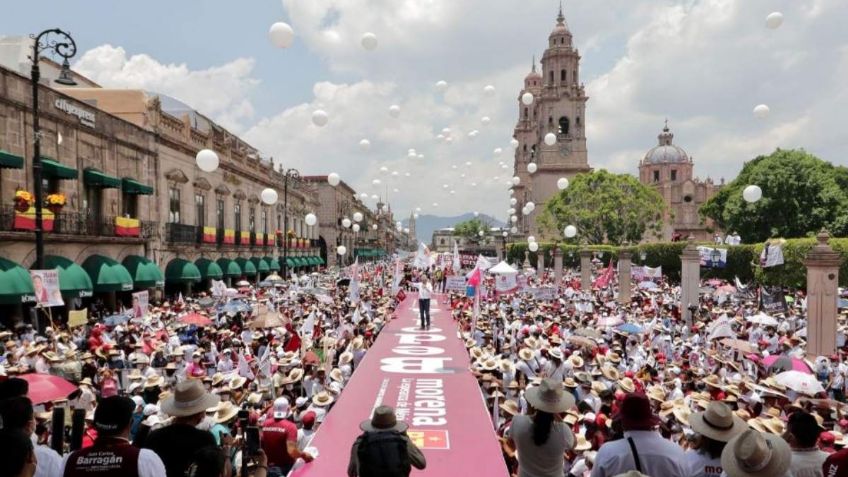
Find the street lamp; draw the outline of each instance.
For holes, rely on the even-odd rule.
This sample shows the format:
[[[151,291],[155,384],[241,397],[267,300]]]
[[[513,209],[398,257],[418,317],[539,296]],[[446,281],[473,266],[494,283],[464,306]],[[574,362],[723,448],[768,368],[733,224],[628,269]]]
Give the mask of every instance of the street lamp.
[[[34,268],[39,269],[43,268],[44,258],[44,251],[42,195],[42,165],[40,155],[40,143],[41,135],[39,123],[38,100],[38,84],[40,80],[40,53],[47,51],[52,51],[64,59],[59,77],[55,81],[61,85],[70,86],[76,85],[71,73],[68,59],[76,54],[76,45],[70,34],[59,29],[47,29],[36,36],[30,36],[34,39],[33,46],[31,74],[33,126],[33,172],[35,203],[35,225],[36,257]]]
[[[287,264],[288,244],[289,240],[288,233],[288,223],[287,219],[288,209],[287,207],[288,199],[289,180],[296,182],[300,179],[300,173],[296,169],[290,168],[284,172],[284,199],[283,222],[283,259],[281,265],[284,279],[288,281],[288,268]]]

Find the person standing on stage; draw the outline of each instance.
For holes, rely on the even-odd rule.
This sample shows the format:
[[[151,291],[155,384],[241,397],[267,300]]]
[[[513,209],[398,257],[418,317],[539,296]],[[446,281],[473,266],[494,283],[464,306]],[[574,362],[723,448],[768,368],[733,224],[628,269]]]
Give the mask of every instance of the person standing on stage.
[[[419,302],[419,310],[421,326],[421,329],[429,329],[430,325],[430,301],[433,291],[433,287],[428,276],[422,274],[422,281],[418,284]]]

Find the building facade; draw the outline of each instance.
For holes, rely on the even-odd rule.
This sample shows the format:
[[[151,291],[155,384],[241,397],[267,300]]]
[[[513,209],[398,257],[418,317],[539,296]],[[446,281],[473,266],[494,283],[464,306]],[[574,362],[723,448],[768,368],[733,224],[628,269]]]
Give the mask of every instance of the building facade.
[[[519,183],[513,186],[513,195],[518,202],[515,208],[519,213],[517,226],[521,234],[538,234],[535,221],[545,202],[558,192],[557,182],[561,177],[571,178],[579,173],[590,171],[585,133],[587,96],[583,85],[580,81],[580,54],[573,44],[573,39],[561,9],[549,38],[548,48],[544,52],[541,62],[541,74],[537,71],[535,58],[517,99],[519,112],[513,138],[518,141],[514,161],[514,176],[519,178]],[[537,206],[528,216],[519,212],[530,201]],[[545,136],[550,133],[557,139],[551,146],[545,142]],[[532,94],[533,100],[528,106],[522,99],[526,93]],[[531,173],[529,168],[535,167],[535,172]]]
[[[658,145],[648,151],[639,164],[639,178],[641,183],[655,188],[663,198],[667,211],[665,215],[660,239],[665,241],[685,239],[690,236],[702,241],[711,240],[714,224],[709,220],[704,220],[697,211],[708,200],[717,193],[721,186],[713,183],[712,179],[701,180],[694,176],[694,162],[684,149],[672,143],[674,136],[667,123],[658,137]]]

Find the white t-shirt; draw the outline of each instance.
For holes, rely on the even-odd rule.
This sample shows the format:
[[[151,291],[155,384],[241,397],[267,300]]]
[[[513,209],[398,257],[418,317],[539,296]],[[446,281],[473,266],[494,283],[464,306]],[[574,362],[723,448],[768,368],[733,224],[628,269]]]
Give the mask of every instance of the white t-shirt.
[[[430,299],[433,292],[432,282],[427,282],[426,284],[422,282],[418,284],[419,299]]]

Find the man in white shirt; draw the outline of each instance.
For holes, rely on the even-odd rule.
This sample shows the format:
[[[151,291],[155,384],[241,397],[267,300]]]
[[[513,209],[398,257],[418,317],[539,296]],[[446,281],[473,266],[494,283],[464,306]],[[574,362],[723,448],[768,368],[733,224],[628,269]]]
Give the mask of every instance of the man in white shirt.
[[[790,470],[793,477],[823,477],[823,465],[829,454],[821,450],[817,446],[818,437],[822,430],[813,416],[805,411],[796,411],[790,415],[787,427],[788,431],[784,437],[790,445],[792,452]]]
[[[422,277],[422,281],[418,284],[419,302],[419,310],[421,325],[421,329],[429,329],[430,325],[430,301],[433,290],[432,284],[426,275]]]

